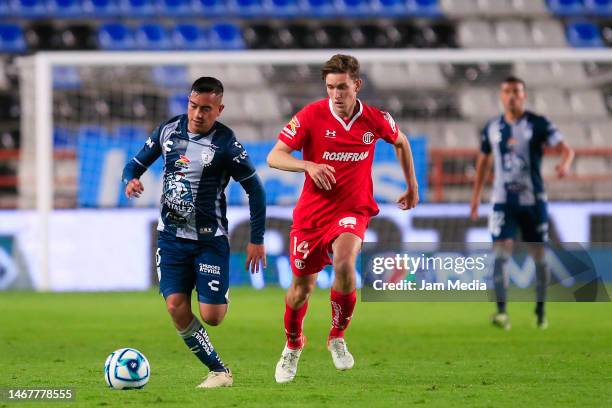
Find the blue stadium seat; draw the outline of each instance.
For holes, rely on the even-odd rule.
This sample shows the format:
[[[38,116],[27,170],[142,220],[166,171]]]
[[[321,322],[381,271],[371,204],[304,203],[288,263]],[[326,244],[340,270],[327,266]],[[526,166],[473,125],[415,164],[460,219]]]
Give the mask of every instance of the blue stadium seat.
[[[210,45],[212,49],[235,50],[244,49],[245,45],[242,36],[240,28],[238,25],[231,23],[218,23],[211,25],[209,33]]]
[[[53,85],[54,89],[78,89],[81,85],[81,80],[78,68],[74,66],[54,66],[52,72],[52,77]]]
[[[335,0],[335,5],[337,12],[340,16],[355,17],[359,17],[368,16],[372,14],[372,9],[368,0]]]
[[[292,18],[300,16],[301,12],[301,8],[298,0],[263,0],[263,6],[266,14],[271,16],[285,18]]]
[[[114,128],[113,135],[115,137],[126,141],[126,143],[130,141],[140,141],[144,142],[147,138],[149,136],[149,132],[147,128],[143,126],[133,125],[129,125],[125,124],[123,125],[119,125]]]
[[[49,14],[50,14],[57,18],[70,18],[79,17],[83,15],[83,11],[79,0],[47,0],[47,6]]]
[[[406,4],[408,12],[413,15],[420,16],[425,16],[429,17],[434,16],[438,16],[441,14],[438,3],[438,0],[406,0]]]
[[[77,132],[77,139],[81,141],[88,139],[102,139],[109,138],[110,135],[106,128],[96,125],[81,125]]]
[[[229,12],[234,16],[244,18],[261,17],[265,12],[262,0],[228,0],[227,4]]]
[[[13,13],[18,16],[29,18],[44,17],[47,13],[47,8],[46,4],[44,0],[9,0],[10,4],[10,8]]]
[[[158,14],[164,16],[174,16],[176,17],[189,16],[193,15],[194,11],[191,0],[157,0],[156,5]]]
[[[109,50],[129,50],[135,48],[135,44],[134,35],[130,27],[124,24],[118,23],[111,23],[100,26],[98,33],[98,42],[99,48]]]
[[[337,12],[336,8],[332,0],[304,0],[304,5],[305,13],[313,17],[319,17],[319,18],[336,16]]]
[[[197,24],[177,24],[172,31],[172,40],[175,48],[189,50],[202,50],[210,48],[207,31],[204,27]]]
[[[188,79],[188,68],[184,65],[177,65],[159,66],[157,65],[153,67],[151,72],[154,83],[161,87],[170,88],[178,88],[185,89],[190,85]]]
[[[226,17],[228,13],[228,9],[226,5],[224,0],[192,0],[192,6],[197,13],[201,17],[207,18],[214,17]]]
[[[406,6],[406,2],[403,0],[371,0],[370,4],[374,13],[374,14],[386,17],[393,17],[404,16],[408,14],[408,10]]]
[[[136,28],[135,37],[136,48],[146,50],[167,50],[173,47],[167,28],[160,24],[154,23],[145,23]]]
[[[22,28],[16,24],[0,24],[0,53],[18,53],[26,51],[26,44]]]
[[[595,24],[588,22],[576,22],[572,23],[569,23],[566,29],[567,40],[572,47],[583,48],[604,47],[604,45],[600,34],[599,27]]]
[[[584,6],[587,13],[598,16],[602,16],[607,17],[612,16],[612,0],[584,0]]]
[[[6,17],[11,16],[13,15],[13,11],[12,11],[9,3],[8,0],[0,0],[0,17]]]
[[[555,14],[563,16],[581,15],[585,12],[584,5],[582,0],[547,0],[547,3],[550,10]]]
[[[151,0],[119,0],[119,8],[120,12],[123,16],[127,16],[136,18],[143,17],[148,17],[152,16],[156,14],[157,10],[155,3]]]
[[[181,91],[183,92],[178,92],[170,96],[168,102],[168,114],[173,117],[179,115],[186,113],[187,109],[188,101],[188,91]]]
[[[67,128],[59,127],[54,127],[53,132],[53,147],[65,149],[66,148],[76,148],[77,142],[77,135],[71,130]]]
[[[97,17],[111,17],[119,15],[119,6],[116,0],[82,0],[82,6],[83,12],[89,15]]]

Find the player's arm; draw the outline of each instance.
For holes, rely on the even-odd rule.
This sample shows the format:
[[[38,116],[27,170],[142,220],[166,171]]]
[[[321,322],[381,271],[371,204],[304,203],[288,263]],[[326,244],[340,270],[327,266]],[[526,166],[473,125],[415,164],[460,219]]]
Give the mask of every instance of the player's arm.
[[[138,199],[144,190],[144,187],[139,179],[145,172],[151,164],[153,164],[161,154],[161,149],[159,141],[159,128],[152,133],[136,156],[129,161],[123,169],[122,180],[125,185],[125,193],[128,198],[136,197]]]
[[[555,167],[558,178],[563,178],[569,173],[571,164],[572,164],[575,154],[574,150],[570,147],[564,141],[560,141],[557,145],[552,148],[552,152],[561,156],[559,161]]]
[[[335,170],[332,166],[325,164],[320,164],[296,158],[291,154],[294,150],[284,142],[279,140],[267,156],[267,162],[270,167],[285,171],[298,172],[306,172],[312,179],[317,187],[326,190],[331,190],[332,186],[336,181],[334,176]]]
[[[486,153],[480,152],[477,158],[475,179],[474,177],[472,196],[470,206],[470,216],[472,220],[476,220],[478,217],[478,208],[480,204],[481,195],[483,187],[492,166],[493,157],[491,153]]]
[[[394,143],[394,148],[405,178],[407,187],[407,191],[401,195],[397,201],[399,208],[403,210],[414,208],[419,201],[418,186],[416,176],[412,151],[406,135],[402,132],[398,130],[398,136]]]
[[[245,149],[238,141],[234,140],[229,149],[229,166],[231,176],[240,184],[247,194],[249,202],[251,232],[250,233],[250,239],[246,249],[247,257],[245,265],[245,269],[252,273],[256,273],[260,271],[260,263],[266,269],[267,263],[264,242],[265,225],[266,215],[266,199],[264,187],[256,172],[255,168],[249,158]]]

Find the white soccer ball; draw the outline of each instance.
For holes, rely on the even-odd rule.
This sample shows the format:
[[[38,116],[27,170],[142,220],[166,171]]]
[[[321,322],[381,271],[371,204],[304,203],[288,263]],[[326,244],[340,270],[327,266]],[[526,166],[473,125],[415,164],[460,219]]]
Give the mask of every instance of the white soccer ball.
[[[119,389],[131,389],[144,387],[148,381],[150,376],[150,367],[148,361],[144,355],[136,349],[130,348],[122,348],[113,352],[107,357],[104,370],[106,383],[112,388]]]

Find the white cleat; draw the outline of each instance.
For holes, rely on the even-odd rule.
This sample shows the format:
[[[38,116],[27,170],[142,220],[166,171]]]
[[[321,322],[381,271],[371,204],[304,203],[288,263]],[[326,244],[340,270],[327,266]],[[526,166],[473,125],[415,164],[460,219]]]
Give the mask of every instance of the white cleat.
[[[335,366],[338,370],[346,370],[351,369],[354,365],[354,358],[348,350],[344,338],[331,338],[328,343],[328,349],[331,353],[333,362]]]
[[[281,355],[281,357],[276,366],[275,375],[275,379],[277,383],[287,383],[291,381],[295,378],[297,371],[297,366],[302,350],[303,349],[290,349],[286,344]]]
[[[233,385],[233,377],[230,369],[226,372],[219,372],[213,371],[209,372],[207,378],[196,388],[207,388],[230,387]]]

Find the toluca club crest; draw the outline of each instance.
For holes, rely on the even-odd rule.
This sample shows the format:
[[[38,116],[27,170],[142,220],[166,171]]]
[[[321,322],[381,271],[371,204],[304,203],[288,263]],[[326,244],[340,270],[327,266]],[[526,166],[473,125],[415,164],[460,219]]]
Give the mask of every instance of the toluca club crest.
[[[211,146],[205,146],[202,148],[201,155],[202,165],[206,167],[206,166],[210,165],[214,157],[215,151]]]

